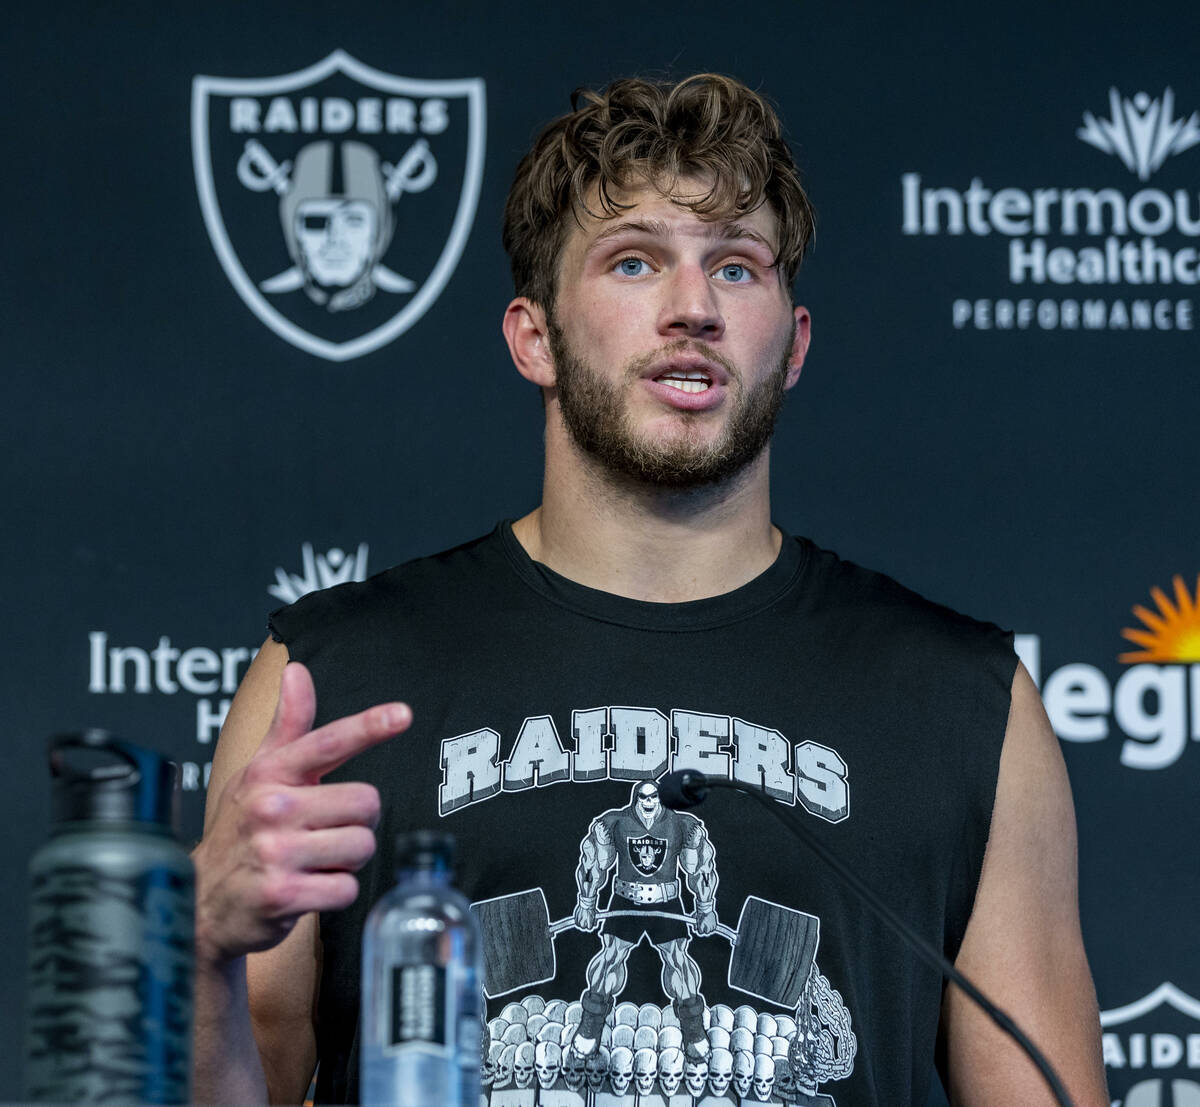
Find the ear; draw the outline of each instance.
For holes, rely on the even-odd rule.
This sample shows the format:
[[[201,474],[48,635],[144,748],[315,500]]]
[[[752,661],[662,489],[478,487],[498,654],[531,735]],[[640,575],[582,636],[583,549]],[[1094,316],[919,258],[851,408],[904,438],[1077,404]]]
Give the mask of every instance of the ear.
[[[556,382],[555,369],[549,346],[547,321],[544,309],[537,303],[525,297],[518,297],[507,306],[502,323],[502,330],[515,366],[524,378],[543,388],[553,387]]]
[[[804,306],[795,306],[794,311],[795,328],[791,352],[788,361],[788,370],[785,382],[785,388],[792,388],[798,381],[811,338],[811,315]]]

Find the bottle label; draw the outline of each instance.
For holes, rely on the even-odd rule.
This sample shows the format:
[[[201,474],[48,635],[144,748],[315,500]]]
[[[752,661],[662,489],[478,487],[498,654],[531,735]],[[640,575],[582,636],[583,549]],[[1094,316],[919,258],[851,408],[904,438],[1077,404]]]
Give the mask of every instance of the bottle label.
[[[396,1047],[411,1043],[419,1043],[443,1047],[447,1047],[446,970],[439,966],[427,964],[402,964],[393,966],[390,975],[391,995],[390,999],[387,1044]]]
[[[142,866],[132,845],[121,855],[114,849],[103,854],[104,863],[59,864],[32,874],[25,1065],[25,1097],[32,1101],[66,1103],[99,1102],[190,1104],[190,1087],[193,975],[194,891],[190,865],[181,851],[176,867]]]

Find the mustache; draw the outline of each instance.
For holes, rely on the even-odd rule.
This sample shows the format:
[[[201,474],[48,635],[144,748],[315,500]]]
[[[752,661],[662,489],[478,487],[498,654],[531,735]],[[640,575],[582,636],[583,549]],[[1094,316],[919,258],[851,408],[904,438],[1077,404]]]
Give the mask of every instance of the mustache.
[[[672,341],[651,352],[637,356],[627,364],[626,373],[631,378],[640,377],[657,362],[671,356],[686,353],[694,353],[723,368],[732,380],[741,382],[742,375],[739,369],[728,359],[708,344],[699,339],[681,338]]]

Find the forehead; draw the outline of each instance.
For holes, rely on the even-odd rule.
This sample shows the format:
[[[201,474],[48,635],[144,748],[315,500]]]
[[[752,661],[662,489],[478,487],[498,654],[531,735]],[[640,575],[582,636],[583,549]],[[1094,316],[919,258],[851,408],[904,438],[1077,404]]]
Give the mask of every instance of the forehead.
[[[658,791],[657,786],[652,783],[641,784],[637,789],[636,794],[641,798],[653,798],[657,797]]]
[[[694,238],[715,240],[750,235],[762,238],[773,252],[778,246],[778,218],[767,202],[748,213],[718,212],[699,214],[687,205],[705,200],[709,193],[709,184],[704,178],[679,178],[665,193],[666,182],[656,185],[647,182],[608,190],[608,197],[618,206],[614,215],[605,210],[597,186],[593,185],[587,195],[586,209],[577,206],[568,223],[567,250],[587,252],[594,245],[627,231],[667,238]]]

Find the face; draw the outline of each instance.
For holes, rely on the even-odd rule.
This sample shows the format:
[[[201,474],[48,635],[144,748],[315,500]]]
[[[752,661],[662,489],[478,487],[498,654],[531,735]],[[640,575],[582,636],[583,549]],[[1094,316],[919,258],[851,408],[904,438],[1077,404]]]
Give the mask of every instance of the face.
[[[708,1079],[709,1088],[715,1096],[723,1096],[729,1087],[733,1072],[733,1056],[729,1050],[717,1047],[713,1049],[709,1062]]]
[[[708,1061],[690,1061],[686,1062],[684,1074],[684,1082],[690,1094],[694,1097],[702,1096],[709,1071]]]
[[[809,324],[805,309],[794,309],[773,265],[777,220],[767,206],[733,220],[704,220],[647,186],[617,194],[629,207],[610,220],[584,216],[568,238],[561,264],[554,319],[548,321],[548,338],[555,369],[555,397],[565,432],[576,446],[612,472],[640,482],[671,488],[698,487],[727,479],[757,458],[768,443],[785,390],[795,382],[807,347]],[[704,191],[697,183],[680,182],[682,198]]]
[[[588,1086],[594,1090],[599,1089],[608,1073],[608,1058],[603,1052],[603,1046],[599,1050],[589,1055],[585,1064],[586,1079]]]
[[[364,271],[371,257],[376,227],[376,214],[372,205],[364,201],[345,201],[334,198],[306,200],[296,209],[295,228],[297,242],[303,255],[305,266],[315,282],[322,286],[346,287],[353,283]]]
[[[648,1095],[651,1090],[657,1075],[657,1058],[654,1050],[648,1048],[638,1049],[634,1057],[634,1080],[639,1092],[643,1095]]]
[[[610,1069],[610,1081],[613,1092],[619,1095],[624,1095],[628,1088],[633,1077],[633,1053],[628,1047],[617,1047],[612,1051]]]
[[[658,789],[654,784],[645,783],[635,788],[635,798],[638,810],[648,820],[654,820],[661,806]]]
[[[578,1089],[584,1082],[586,1067],[597,1055],[593,1052],[586,1060],[573,1050],[567,1050],[562,1056],[563,1075],[568,1087],[572,1089]]]
[[[738,1095],[744,1099],[749,1096],[751,1086],[754,1074],[754,1062],[753,1055],[748,1051],[738,1051],[734,1056],[732,1081]]]

